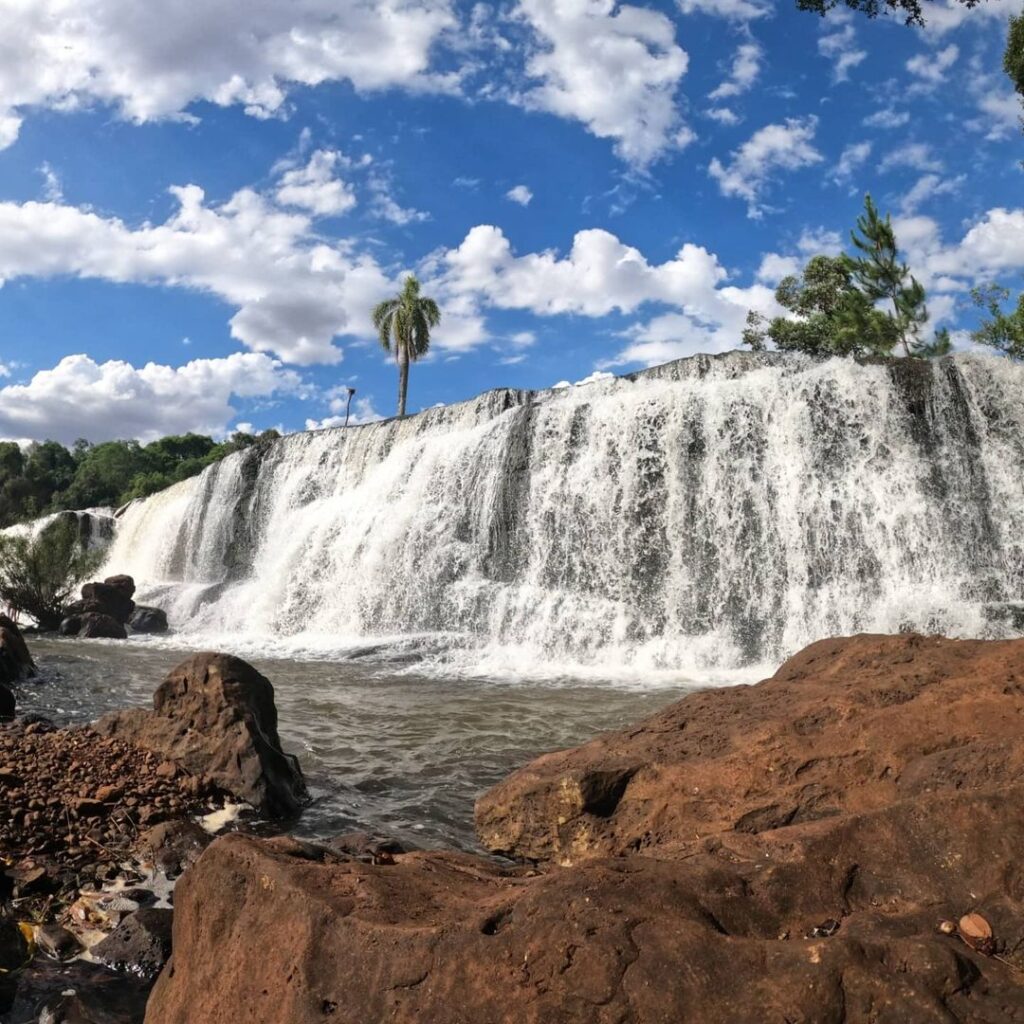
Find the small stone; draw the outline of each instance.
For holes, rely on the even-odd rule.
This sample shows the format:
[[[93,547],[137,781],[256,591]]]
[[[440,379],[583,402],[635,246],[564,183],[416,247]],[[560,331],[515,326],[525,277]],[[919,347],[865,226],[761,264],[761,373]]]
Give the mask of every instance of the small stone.
[[[967,944],[977,951],[990,956],[994,949],[993,933],[991,927],[985,918],[975,912],[962,917],[957,925],[960,935]]]
[[[47,924],[38,928],[36,932],[36,941],[39,948],[45,955],[58,960],[65,960],[77,955],[81,948],[80,944],[77,939],[70,931],[56,924]]]

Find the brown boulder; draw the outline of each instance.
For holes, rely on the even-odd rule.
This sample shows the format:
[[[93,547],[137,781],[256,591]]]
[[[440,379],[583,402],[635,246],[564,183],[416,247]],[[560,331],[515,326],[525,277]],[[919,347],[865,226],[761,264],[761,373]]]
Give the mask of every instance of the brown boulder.
[[[598,738],[578,749],[541,756],[479,799],[476,811],[477,831],[485,847],[518,857],[570,864],[591,857],[642,852],[663,858],[685,856],[698,838],[729,833],[757,834],[840,815],[866,813],[930,793],[991,788],[1024,782],[1024,641],[960,641],[909,635],[858,637],[817,642],[785,663],[771,679],[757,685],[697,692],[633,727]]]
[[[135,710],[110,713],[93,727],[102,735],[115,736],[177,762],[193,775],[210,779],[219,789],[237,796],[269,816],[286,817],[296,813],[308,799],[298,760],[282,751],[277,729],[277,715],[272,684],[250,665],[240,659],[223,654],[207,653],[194,656],[174,669],[154,693],[154,711]]]

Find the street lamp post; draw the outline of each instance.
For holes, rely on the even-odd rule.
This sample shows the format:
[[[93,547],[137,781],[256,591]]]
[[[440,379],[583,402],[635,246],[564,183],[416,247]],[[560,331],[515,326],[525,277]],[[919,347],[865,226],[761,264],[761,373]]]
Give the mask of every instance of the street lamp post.
[[[345,424],[346,429],[348,427],[352,399],[357,390],[353,387],[349,386],[347,389],[348,397],[346,409]]]

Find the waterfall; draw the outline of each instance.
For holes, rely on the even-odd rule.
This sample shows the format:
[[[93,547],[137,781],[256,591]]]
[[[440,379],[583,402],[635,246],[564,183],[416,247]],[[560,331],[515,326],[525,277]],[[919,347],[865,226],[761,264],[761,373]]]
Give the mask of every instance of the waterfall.
[[[698,673],[778,660],[816,638],[865,631],[922,630],[960,636],[1000,635],[1012,629],[1024,596],[1024,368],[995,357],[969,354],[932,361],[890,360],[871,363],[740,352],[687,359],[617,379],[548,392],[500,390],[400,421],[298,434],[232,456],[196,477],[129,508],[121,518],[106,570],[135,575],[144,599],[162,603],[185,638],[230,637],[236,644],[339,650],[430,637],[442,659],[475,671],[544,667],[570,670]]]
[[[49,526],[59,520],[67,520],[73,523],[80,543],[86,549],[99,552],[108,547],[114,537],[116,528],[115,511],[110,508],[91,508],[78,511],[64,511],[48,515],[24,524],[20,524],[0,530],[0,534],[10,536],[21,536],[33,539],[37,537]]]

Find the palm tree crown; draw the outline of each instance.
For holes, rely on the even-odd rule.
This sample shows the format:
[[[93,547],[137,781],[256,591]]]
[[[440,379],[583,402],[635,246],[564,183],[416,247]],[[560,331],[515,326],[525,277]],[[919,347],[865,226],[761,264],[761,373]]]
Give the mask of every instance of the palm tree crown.
[[[420,294],[421,286],[415,275],[409,275],[405,280],[402,292],[397,296],[379,303],[373,310],[372,318],[382,346],[387,352],[394,352],[399,369],[398,417],[405,417],[409,365],[428,352],[431,339],[431,330],[439,324],[442,317],[436,301]]]

